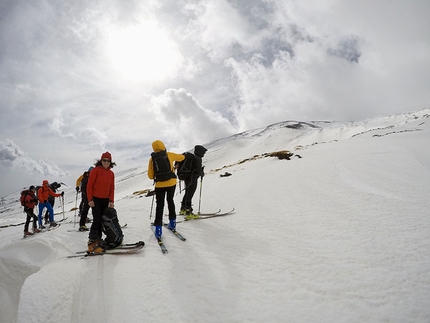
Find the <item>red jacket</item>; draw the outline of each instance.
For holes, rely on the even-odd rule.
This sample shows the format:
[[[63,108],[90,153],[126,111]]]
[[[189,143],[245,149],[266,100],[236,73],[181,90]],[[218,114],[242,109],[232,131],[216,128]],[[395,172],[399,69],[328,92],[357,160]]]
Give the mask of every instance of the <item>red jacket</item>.
[[[48,200],[48,196],[50,195],[55,197],[59,197],[62,195],[56,193],[49,187],[49,183],[47,181],[43,181],[43,185],[38,191],[38,199],[40,203],[43,203]]]
[[[25,197],[24,203],[26,207],[30,209],[34,209],[35,205],[37,205],[37,200],[35,195],[34,192],[30,191],[29,191]]]
[[[110,202],[114,202],[114,198],[115,178],[114,174],[110,168],[106,169],[101,166],[97,166],[91,170],[88,180],[87,187],[87,195],[88,201],[93,200],[93,196],[99,198],[109,198]]]

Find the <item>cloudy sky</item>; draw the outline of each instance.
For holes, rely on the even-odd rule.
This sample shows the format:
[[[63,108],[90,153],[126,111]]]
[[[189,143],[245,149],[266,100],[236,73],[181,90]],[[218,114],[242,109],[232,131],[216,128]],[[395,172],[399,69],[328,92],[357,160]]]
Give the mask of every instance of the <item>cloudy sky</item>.
[[[116,171],[147,163],[153,140],[160,139],[171,149],[179,152],[239,132],[286,120],[312,121],[317,120],[358,121],[375,116],[421,109],[430,106],[430,1],[426,0],[201,0],[88,0],[65,1],[43,0],[0,0],[0,197],[45,179],[63,182],[70,186],[105,151],[109,149],[118,165]]]

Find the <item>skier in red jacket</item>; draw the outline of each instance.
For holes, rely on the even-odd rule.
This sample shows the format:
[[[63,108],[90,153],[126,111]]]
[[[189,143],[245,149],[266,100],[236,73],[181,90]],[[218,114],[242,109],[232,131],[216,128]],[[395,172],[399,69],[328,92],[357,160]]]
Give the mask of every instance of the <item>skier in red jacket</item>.
[[[87,188],[88,205],[92,208],[93,220],[89,233],[88,247],[87,251],[90,253],[100,253],[105,251],[104,245],[102,243],[102,215],[105,209],[114,207],[114,198],[115,176],[111,169],[116,165],[112,160],[112,156],[109,152],[105,152],[97,162],[91,171],[88,179]]]

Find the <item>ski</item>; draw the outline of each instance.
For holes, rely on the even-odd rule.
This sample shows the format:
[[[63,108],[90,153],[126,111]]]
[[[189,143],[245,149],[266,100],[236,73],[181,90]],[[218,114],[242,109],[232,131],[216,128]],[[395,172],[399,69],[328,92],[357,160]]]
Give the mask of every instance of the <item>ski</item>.
[[[208,215],[200,214],[198,218],[190,219],[186,219],[175,222],[177,223],[186,222],[190,221],[199,220],[207,219],[216,217],[225,216],[230,214],[234,212],[235,211],[234,207],[233,209],[227,212],[222,213],[218,213],[210,215]]]
[[[46,227],[45,229],[41,229],[40,232],[33,232],[33,235],[23,236],[22,240],[30,238],[36,236],[38,234],[46,232],[51,231],[59,227],[60,227],[61,224],[56,225],[58,226],[52,227]]]
[[[201,216],[210,216],[218,214],[221,212],[221,209],[217,209],[219,210],[215,212],[203,213],[197,213]],[[185,214],[178,214],[181,216],[185,216]],[[167,214],[165,214],[165,216],[170,216]]]
[[[133,249],[142,245],[143,247],[144,243],[143,241],[139,241],[135,243],[123,244],[114,248],[115,249],[109,249],[106,251],[111,250],[126,250]],[[79,251],[75,253],[78,254],[83,254],[88,252],[86,251]]]
[[[45,229],[41,229],[41,232],[39,233],[48,232],[46,231],[51,231],[60,227],[62,225],[60,224],[55,225],[57,226],[53,226],[45,227]]]
[[[156,237],[155,234],[155,227],[152,222],[151,225],[151,229],[153,230],[155,238],[156,238],[159,246],[163,254],[167,254],[168,252],[168,250],[164,244],[161,237]]]
[[[37,233],[33,233],[32,235],[24,235],[22,239],[22,240],[34,237]]]
[[[55,222],[62,222],[68,219],[68,217],[66,217],[62,219]]]
[[[156,237],[157,240],[161,250],[163,254],[167,254],[168,252],[168,250],[164,244],[162,240],[162,238],[158,238]]]
[[[221,209],[218,209],[218,211],[210,213],[198,213],[200,217],[201,216],[211,216],[221,213]]]
[[[142,249],[143,248],[145,244],[143,241],[140,241],[134,244],[122,245],[112,249],[108,249],[101,253],[88,253],[87,251],[81,252],[82,251],[76,252],[76,255],[67,256],[67,258],[71,258],[82,257],[80,258],[95,256],[101,256],[106,254],[109,255],[128,254],[135,253]]]
[[[181,235],[176,229],[170,229],[167,224],[164,224],[164,227],[168,229],[170,231],[178,238],[183,241],[186,241],[186,238]]]

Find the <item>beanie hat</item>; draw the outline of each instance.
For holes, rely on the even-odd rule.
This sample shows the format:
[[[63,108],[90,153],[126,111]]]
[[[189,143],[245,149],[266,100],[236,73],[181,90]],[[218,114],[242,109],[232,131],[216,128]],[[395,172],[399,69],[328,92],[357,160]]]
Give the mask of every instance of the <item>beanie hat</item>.
[[[111,155],[107,150],[106,152],[102,154],[101,159],[101,160],[103,159],[107,159],[111,160],[112,159]]]
[[[35,186],[33,185],[32,184],[29,188],[30,191],[35,190]]]
[[[43,180],[43,185],[46,185],[44,184],[48,185],[49,184],[48,180]]]

